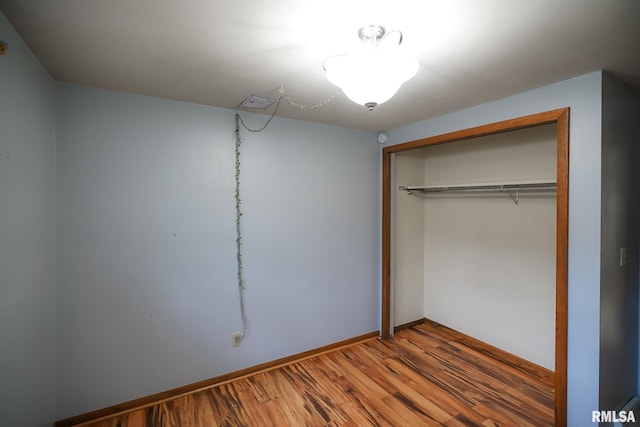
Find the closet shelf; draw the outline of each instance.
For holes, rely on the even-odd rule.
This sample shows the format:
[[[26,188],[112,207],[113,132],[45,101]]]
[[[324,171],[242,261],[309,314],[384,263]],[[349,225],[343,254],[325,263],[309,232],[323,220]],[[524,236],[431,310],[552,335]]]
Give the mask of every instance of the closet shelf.
[[[444,186],[400,186],[399,190],[408,192],[406,194],[419,193],[456,193],[479,192],[503,192],[508,193],[516,204],[518,205],[519,193],[527,191],[556,191],[556,182],[536,182],[534,183],[517,183],[495,184],[476,184],[466,185]]]

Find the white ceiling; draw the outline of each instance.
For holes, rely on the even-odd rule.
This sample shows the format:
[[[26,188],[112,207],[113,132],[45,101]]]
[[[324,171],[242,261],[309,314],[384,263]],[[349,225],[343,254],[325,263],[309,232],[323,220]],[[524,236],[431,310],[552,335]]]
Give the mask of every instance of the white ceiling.
[[[359,43],[357,29],[373,23],[404,32],[404,46],[419,57],[420,69],[416,77],[404,85],[395,97],[371,112],[340,95],[321,109],[303,110],[283,103],[277,115],[374,131],[391,129],[600,69],[608,70],[634,87],[640,88],[640,0],[631,0],[315,0],[0,0],[0,8],[53,77],[62,81],[235,109],[249,94],[276,98],[281,85],[294,102],[314,106],[335,94],[338,89],[325,79],[322,61]]]

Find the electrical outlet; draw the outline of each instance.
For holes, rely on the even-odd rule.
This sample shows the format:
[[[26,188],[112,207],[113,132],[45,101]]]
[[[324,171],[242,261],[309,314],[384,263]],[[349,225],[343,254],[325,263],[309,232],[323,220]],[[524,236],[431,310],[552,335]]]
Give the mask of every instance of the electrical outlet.
[[[241,345],[242,337],[242,333],[238,332],[232,334],[232,347],[237,347]]]

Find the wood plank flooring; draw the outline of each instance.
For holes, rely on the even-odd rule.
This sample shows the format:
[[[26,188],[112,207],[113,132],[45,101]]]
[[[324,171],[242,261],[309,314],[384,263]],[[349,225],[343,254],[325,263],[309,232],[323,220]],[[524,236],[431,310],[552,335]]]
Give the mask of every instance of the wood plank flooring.
[[[398,332],[393,340],[371,339],[358,344],[162,403],[115,417],[87,424],[92,427],[144,427],[287,426],[344,426],[351,427],[374,426],[496,426],[553,426],[554,396],[553,386],[545,375],[534,375],[521,369],[518,363],[504,363],[467,344],[449,329],[425,323]]]

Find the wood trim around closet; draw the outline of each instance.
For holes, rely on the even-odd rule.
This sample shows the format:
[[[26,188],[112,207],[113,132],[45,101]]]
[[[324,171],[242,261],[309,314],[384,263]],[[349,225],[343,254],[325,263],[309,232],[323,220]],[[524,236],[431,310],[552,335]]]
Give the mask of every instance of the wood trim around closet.
[[[514,130],[556,123],[557,131],[556,250],[556,325],[555,348],[555,426],[566,427],[567,403],[567,335],[568,287],[568,202],[569,180],[569,108],[567,107],[439,135],[391,146],[384,147],[382,159],[382,241],[381,338],[392,338],[391,311],[391,222],[392,212],[391,189],[392,158],[393,154],[413,149],[496,134]]]
[[[565,108],[557,118],[557,165],[556,192],[557,196],[556,203],[557,216],[556,221],[556,338],[555,345],[556,349],[555,356],[555,416],[556,426],[565,427],[567,414],[567,359],[568,337],[568,237],[569,183],[569,108]]]

